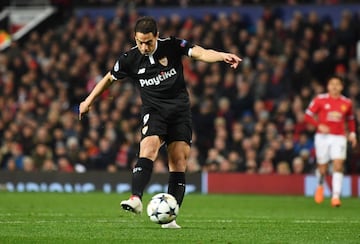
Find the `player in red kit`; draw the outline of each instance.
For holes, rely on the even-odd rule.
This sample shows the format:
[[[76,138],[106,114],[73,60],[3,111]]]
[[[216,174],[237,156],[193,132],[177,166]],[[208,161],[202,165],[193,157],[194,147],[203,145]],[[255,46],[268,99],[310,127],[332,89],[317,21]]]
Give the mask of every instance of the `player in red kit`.
[[[347,144],[347,138],[354,148],[357,144],[357,140],[355,130],[355,121],[353,111],[352,101],[341,94],[344,87],[343,80],[339,77],[333,76],[328,80],[327,87],[328,93],[320,94],[314,98],[306,110],[305,120],[316,127],[315,142],[315,146],[317,165],[316,175],[318,179],[318,185],[314,197],[315,203],[322,203],[324,199],[324,186],[323,188],[324,179],[328,169],[328,164],[331,159],[333,164],[332,185],[332,194],[331,205],[338,208],[341,204],[340,198],[343,178],[344,163],[346,158]]]

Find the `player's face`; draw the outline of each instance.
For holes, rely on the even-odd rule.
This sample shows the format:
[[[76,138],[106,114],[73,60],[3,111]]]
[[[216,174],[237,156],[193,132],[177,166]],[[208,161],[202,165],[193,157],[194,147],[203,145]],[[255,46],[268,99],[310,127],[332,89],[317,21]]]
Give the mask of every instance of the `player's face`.
[[[343,89],[343,87],[342,83],[339,79],[335,78],[333,78],[329,80],[327,87],[328,91],[331,96],[339,96],[341,93]]]
[[[135,35],[135,40],[138,48],[142,55],[148,55],[152,53],[155,49],[158,35],[153,36],[155,35],[152,33],[147,33],[145,34],[140,32],[136,32]]]

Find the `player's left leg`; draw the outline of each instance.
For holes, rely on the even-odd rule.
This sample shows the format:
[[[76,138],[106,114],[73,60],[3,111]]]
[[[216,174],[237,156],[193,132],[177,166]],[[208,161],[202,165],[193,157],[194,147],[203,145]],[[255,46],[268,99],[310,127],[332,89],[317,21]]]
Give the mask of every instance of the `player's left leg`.
[[[175,141],[170,143],[168,147],[169,167],[169,176],[168,193],[175,197],[180,207],[183,201],[185,193],[185,175],[187,160],[190,154],[190,145],[183,141]],[[167,224],[162,225],[162,228],[181,228],[175,220]]]
[[[345,158],[346,160],[347,141],[345,136],[333,135],[331,139],[331,146],[330,150],[331,156],[330,156],[333,162],[332,186],[332,197],[331,204],[333,207],[337,207],[341,206],[341,202],[340,200],[343,178],[344,166]]]
[[[328,164],[326,163],[318,163],[317,166],[316,172],[316,176],[318,181],[318,185],[315,192],[314,197],[314,201],[319,204],[323,202],[324,200],[324,183],[326,174],[328,170]]]
[[[168,147],[169,163],[169,173],[170,171],[169,180],[169,184],[168,193],[174,196],[178,203],[180,207],[184,198],[185,190],[185,174],[187,162],[190,152],[190,146],[186,142],[180,141],[176,141],[171,143]]]
[[[316,133],[315,138],[315,143],[317,167],[316,172],[316,176],[318,183],[314,196],[314,201],[319,204],[323,202],[324,200],[324,187],[325,179],[328,169],[328,163],[330,159],[330,155],[329,151],[330,149],[329,138],[328,140],[329,135],[321,134]]]
[[[343,178],[344,160],[340,159],[336,159],[334,160],[333,161],[333,166],[332,185],[332,194],[331,205],[334,207],[339,207],[341,206],[341,202],[340,199],[342,186]]]

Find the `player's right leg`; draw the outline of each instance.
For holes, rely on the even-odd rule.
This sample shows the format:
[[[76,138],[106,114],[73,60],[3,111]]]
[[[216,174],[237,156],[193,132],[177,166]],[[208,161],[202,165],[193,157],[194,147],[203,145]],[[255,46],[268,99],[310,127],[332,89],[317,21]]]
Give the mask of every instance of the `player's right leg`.
[[[327,168],[327,164],[318,164],[317,170],[316,171],[316,175],[318,182],[318,183],[314,196],[314,200],[317,204],[321,204],[324,200],[324,184]]]
[[[314,196],[314,200],[317,204],[321,204],[324,200],[324,186],[322,185],[318,185],[315,192]]]
[[[343,178],[343,167],[344,161],[341,159],[337,159],[333,160],[333,166],[332,185],[332,196],[331,203],[332,207],[339,207],[341,206],[341,202],[340,199],[342,186]]]
[[[120,203],[121,206],[124,210],[133,212],[139,214],[143,211],[142,199],[143,193],[145,188],[149,182],[151,178],[153,167],[153,161],[156,159],[161,143],[159,136],[149,136],[144,138],[140,143],[140,155],[136,164],[133,169],[132,174],[132,194],[128,200],[125,200]]]
[[[315,142],[314,140],[316,150],[317,170],[316,168],[317,187],[315,191],[314,197],[314,201],[319,204],[323,202],[324,200],[324,189],[325,177],[327,173],[328,166],[327,166],[330,159],[329,150],[328,140],[327,135],[321,134],[316,134],[315,137]]]
[[[153,168],[153,161],[147,158],[140,157],[137,162],[133,169],[132,174],[132,194],[128,200],[121,201],[120,205],[124,210],[136,213],[137,214],[141,214],[143,209],[142,202],[142,198],[144,190],[150,180]]]

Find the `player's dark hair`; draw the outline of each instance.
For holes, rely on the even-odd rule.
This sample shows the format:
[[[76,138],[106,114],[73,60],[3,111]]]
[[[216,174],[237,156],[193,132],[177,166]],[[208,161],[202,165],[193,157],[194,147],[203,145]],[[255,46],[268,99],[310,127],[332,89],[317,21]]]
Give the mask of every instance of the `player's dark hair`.
[[[327,82],[328,84],[330,80],[333,79],[338,79],[344,87],[345,83],[345,82],[343,78],[337,75],[331,75],[327,78]]]
[[[155,19],[149,16],[145,16],[140,18],[136,21],[135,28],[135,33],[138,32],[145,34],[149,33],[153,33],[154,36],[156,36],[158,32],[157,24]]]

